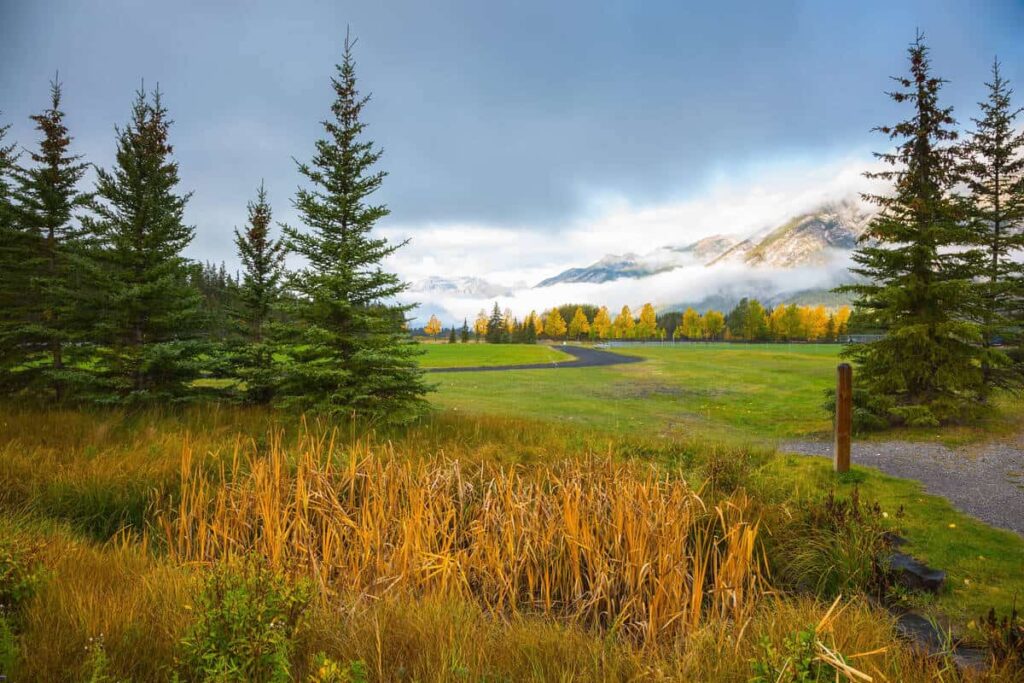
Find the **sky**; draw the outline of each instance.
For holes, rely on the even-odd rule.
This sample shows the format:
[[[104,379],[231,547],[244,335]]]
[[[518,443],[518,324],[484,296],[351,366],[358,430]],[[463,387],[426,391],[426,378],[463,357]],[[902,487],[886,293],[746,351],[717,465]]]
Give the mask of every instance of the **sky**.
[[[380,230],[393,239],[411,238],[392,264],[407,279],[456,274],[484,277],[503,284],[528,283],[604,255],[685,243],[714,232],[749,232],[784,219],[803,204],[860,189],[860,173],[886,143],[871,127],[895,121],[900,112],[884,95],[892,76],[905,71],[905,49],[918,29],[925,33],[937,74],[950,81],[942,94],[964,123],[974,114],[995,55],[1024,98],[1024,1],[829,2],[527,1],[247,1],[0,0],[0,121],[12,123],[12,136],[26,147],[36,140],[27,116],[47,106],[48,82],[59,72],[75,149],[100,167],[112,163],[115,124],[124,124],[135,89],[159,84],[175,123],[171,134],[184,188],[193,192],[186,216],[197,232],[189,257],[236,264],[231,230],[245,221],[245,205],[263,180],[279,220],[298,223],[290,201],[300,182],[294,159],[308,159],[333,95],[328,85],[348,28],[355,37],[360,88],[373,96],[365,111],[369,136],[385,150],[380,167],[390,173],[378,197],[392,209]]]

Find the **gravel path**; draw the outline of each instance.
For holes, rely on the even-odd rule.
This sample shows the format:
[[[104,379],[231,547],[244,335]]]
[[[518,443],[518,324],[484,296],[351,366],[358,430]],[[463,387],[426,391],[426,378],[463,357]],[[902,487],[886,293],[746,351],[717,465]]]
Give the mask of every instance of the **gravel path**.
[[[874,467],[893,476],[920,481],[928,492],[945,497],[957,508],[989,524],[1012,530],[1024,536],[1024,432],[1011,439],[952,449],[940,443],[895,441],[881,442],[854,442],[851,457],[854,463]],[[832,457],[832,442],[810,441],[780,443],[780,451]]]
[[[635,356],[627,356],[620,354],[587,347],[571,346],[554,347],[574,357],[573,360],[513,365],[501,365],[462,367],[430,368],[426,372],[439,373],[499,371],[516,370],[545,369],[590,367],[608,366],[639,362],[645,359]]]

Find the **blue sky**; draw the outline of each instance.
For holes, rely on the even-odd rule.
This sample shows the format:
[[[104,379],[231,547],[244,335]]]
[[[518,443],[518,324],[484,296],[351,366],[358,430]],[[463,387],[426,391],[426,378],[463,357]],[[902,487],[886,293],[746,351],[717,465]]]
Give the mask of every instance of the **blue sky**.
[[[854,168],[884,143],[870,127],[892,121],[896,111],[883,95],[889,76],[904,71],[905,47],[918,27],[927,35],[937,73],[951,81],[944,94],[962,120],[974,114],[992,58],[997,53],[1024,99],[1024,2],[713,2],[403,2],[242,2],[20,1],[0,0],[0,109],[21,144],[34,140],[26,117],[46,105],[48,81],[57,70],[65,87],[65,106],[77,149],[98,165],[111,163],[114,125],[125,122],[135,87],[159,83],[176,124],[172,133],[185,189],[195,191],[187,216],[199,230],[190,255],[233,263],[231,229],[244,221],[245,203],[264,178],[279,219],[294,221],[289,202],[299,181],[291,158],[308,158],[331,95],[328,85],[348,24],[356,36],[360,82],[374,97],[366,112],[371,136],[386,149],[382,167],[391,173],[380,196],[393,210],[384,228],[415,240],[408,254],[410,278],[433,268],[508,278],[524,277],[604,251],[608,243],[698,237],[718,221],[714,215],[661,227],[650,236],[622,234],[630,216],[689,201],[713,213],[732,192],[746,197],[768,182],[770,193],[794,192],[819,178],[816,169]],[[620,215],[611,233],[598,234],[611,215]],[[505,260],[481,254],[503,244]],[[560,250],[549,243],[574,234]],[[722,202],[700,203],[717,191]]]

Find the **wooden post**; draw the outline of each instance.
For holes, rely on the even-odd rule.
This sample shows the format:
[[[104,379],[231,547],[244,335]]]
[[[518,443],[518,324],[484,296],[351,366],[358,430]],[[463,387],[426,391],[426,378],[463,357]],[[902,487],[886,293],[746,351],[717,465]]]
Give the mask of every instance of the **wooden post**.
[[[834,470],[838,473],[848,472],[850,467],[851,438],[852,426],[852,367],[847,363],[842,363],[837,367],[836,408],[834,450]]]

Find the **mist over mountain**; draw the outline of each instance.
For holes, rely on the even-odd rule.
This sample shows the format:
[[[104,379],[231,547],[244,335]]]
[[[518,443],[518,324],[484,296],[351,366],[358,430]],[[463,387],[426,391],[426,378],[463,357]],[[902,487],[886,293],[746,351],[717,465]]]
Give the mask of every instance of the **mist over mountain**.
[[[770,305],[793,302],[837,306],[849,300],[830,291],[833,287],[853,281],[849,268],[851,255],[874,214],[870,207],[853,198],[822,203],[779,224],[765,226],[749,234],[720,233],[689,243],[664,245],[643,253],[608,254],[593,263],[568,268],[542,279],[531,287],[497,284],[481,278],[433,276],[415,283],[410,290],[424,307],[417,316],[436,314],[459,320],[489,306],[496,299],[520,315],[569,301],[620,306],[652,301],[660,311],[680,309],[690,305],[700,310],[731,308],[742,297],[755,297]]]

